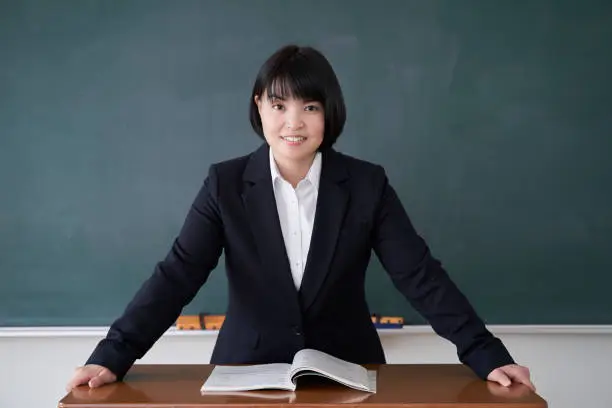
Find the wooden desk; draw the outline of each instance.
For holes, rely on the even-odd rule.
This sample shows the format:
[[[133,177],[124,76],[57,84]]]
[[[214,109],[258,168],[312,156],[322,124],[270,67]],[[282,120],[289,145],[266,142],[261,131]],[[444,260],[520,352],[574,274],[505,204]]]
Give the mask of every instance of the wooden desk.
[[[211,365],[134,365],[123,382],[104,386],[97,389],[89,389],[86,385],[76,388],[59,402],[59,408],[160,408],[265,407],[298,406],[320,407],[349,406],[431,408],[546,408],[548,403],[522,385],[513,385],[508,388],[478,379],[467,367],[460,365],[391,365],[367,366],[378,371],[377,394],[371,394],[353,390],[334,383],[317,380],[308,380],[298,383],[298,390],[294,392],[276,391],[255,391],[258,396],[240,395],[200,395],[200,388],[212,369]]]

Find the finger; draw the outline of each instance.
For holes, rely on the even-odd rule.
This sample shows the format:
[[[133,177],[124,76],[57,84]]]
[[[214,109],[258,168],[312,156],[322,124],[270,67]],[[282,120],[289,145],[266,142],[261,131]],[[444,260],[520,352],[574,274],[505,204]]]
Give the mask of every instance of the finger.
[[[74,388],[80,385],[85,384],[92,378],[92,374],[89,370],[85,370],[82,368],[78,368],[72,378],[66,386],[66,391],[69,392]]]
[[[501,370],[497,369],[495,370],[489,374],[488,379],[491,381],[496,382],[500,384],[505,387],[509,387],[511,385],[511,381],[510,378]]]
[[[100,372],[89,380],[88,384],[90,388],[95,388],[100,386],[114,381],[114,376],[108,369],[104,368],[104,369],[100,370]]]
[[[521,398],[527,396],[532,392],[528,388],[523,386],[509,387],[505,387],[495,382],[487,381],[487,387],[490,393],[498,397],[509,398]]]
[[[529,370],[525,367],[517,367],[507,371],[508,376],[514,381],[525,385],[529,388],[534,392],[536,391],[535,385],[531,382]]]

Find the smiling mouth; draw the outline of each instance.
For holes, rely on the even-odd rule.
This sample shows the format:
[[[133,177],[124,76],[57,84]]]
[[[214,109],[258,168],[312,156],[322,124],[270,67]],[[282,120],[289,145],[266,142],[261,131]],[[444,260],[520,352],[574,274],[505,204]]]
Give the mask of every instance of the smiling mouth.
[[[301,136],[281,136],[281,140],[282,139],[285,141],[292,143],[299,143],[304,141],[308,138]]]

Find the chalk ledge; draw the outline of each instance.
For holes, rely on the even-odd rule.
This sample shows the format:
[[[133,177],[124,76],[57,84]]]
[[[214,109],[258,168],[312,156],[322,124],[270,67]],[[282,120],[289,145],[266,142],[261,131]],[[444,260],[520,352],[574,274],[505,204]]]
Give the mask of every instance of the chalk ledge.
[[[578,334],[582,335],[593,334],[612,334],[612,325],[488,325],[488,329],[496,335],[517,334],[531,335],[540,334],[546,335],[561,334]],[[0,327],[0,337],[22,337],[26,338],[35,337],[101,337],[105,336],[109,328],[108,326],[97,326],[93,327]],[[434,334],[432,327],[425,325],[415,325],[413,326],[405,326],[400,329],[379,329],[378,332],[381,337],[393,336],[410,334],[414,335],[427,334]],[[164,336],[188,336],[217,337],[218,331],[214,330],[178,330],[173,327],[165,332]]]

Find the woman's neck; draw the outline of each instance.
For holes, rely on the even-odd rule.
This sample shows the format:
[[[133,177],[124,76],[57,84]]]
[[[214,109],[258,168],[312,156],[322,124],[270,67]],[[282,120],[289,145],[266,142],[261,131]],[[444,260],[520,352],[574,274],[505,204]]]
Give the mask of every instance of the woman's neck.
[[[299,161],[293,160],[283,160],[283,158],[274,158],[281,176],[295,188],[296,188],[299,182],[306,177],[311,167],[315,157],[313,154],[312,156]]]

